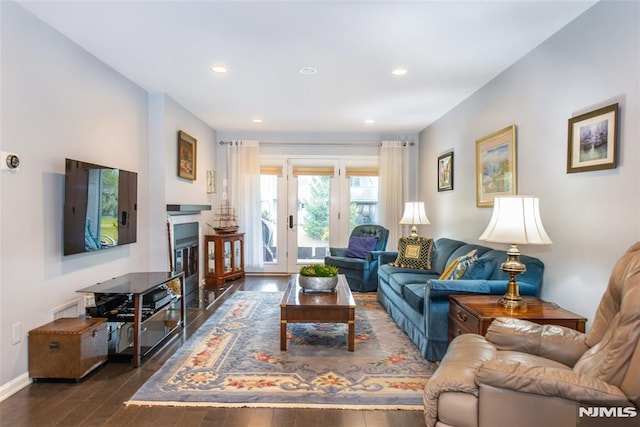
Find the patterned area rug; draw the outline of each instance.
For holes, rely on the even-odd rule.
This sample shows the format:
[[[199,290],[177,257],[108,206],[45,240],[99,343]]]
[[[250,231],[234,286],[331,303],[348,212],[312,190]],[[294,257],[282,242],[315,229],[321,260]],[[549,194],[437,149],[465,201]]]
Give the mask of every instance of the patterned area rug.
[[[248,292],[238,291],[224,303],[178,351],[141,387],[127,404],[132,405],[255,407],[341,408],[346,409],[422,409],[422,390],[437,366],[427,361],[391,319],[372,294],[356,294],[355,352],[348,352],[346,346],[347,324],[288,324],[288,351],[280,352],[279,332],[281,292]]]

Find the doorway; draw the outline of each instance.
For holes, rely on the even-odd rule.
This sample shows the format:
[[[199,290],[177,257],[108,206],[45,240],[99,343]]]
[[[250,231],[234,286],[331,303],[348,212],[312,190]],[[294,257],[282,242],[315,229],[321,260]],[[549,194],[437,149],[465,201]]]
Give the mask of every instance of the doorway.
[[[301,266],[323,262],[331,247],[347,247],[349,234],[356,225],[367,223],[377,223],[378,191],[377,157],[363,159],[309,158],[298,157],[281,159],[263,159],[261,170],[261,211],[263,230],[264,271],[276,273],[297,273]]]

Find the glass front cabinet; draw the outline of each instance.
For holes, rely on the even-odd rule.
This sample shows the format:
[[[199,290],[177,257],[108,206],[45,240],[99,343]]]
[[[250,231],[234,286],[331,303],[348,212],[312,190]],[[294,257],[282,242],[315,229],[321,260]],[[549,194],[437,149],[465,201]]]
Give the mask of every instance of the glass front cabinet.
[[[244,277],[244,233],[231,233],[227,234],[223,234],[205,235],[206,267],[206,272],[205,279],[207,284],[221,285],[228,280],[233,280]]]

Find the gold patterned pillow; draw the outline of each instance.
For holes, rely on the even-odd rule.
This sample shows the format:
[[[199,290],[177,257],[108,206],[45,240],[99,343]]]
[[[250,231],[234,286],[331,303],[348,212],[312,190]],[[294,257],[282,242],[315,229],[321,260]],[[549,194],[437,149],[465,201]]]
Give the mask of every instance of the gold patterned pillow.
[[[416,269],[431,269],[431,257],[433,249],[433,239],[422,237],[404,237],[399,240],[398,247],[398,254],[395,262],[388,264],[392,266]]]
[[[439,278],[439,280],[457,280],[462,278],[465,273],[470,267],[477,259],[477,251],[478,250],[474,249],[466,254],[455,259],[445,270]]]

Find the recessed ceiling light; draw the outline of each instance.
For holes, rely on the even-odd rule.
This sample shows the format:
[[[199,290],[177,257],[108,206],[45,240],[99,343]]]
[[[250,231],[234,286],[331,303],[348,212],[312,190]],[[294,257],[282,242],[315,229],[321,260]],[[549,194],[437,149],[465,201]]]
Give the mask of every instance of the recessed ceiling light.
[[[256,118],[252,120],[253,122],[254,123],[258,123],[256,124],[263,123],[263,119],[259,118]]]
[[[400,76],[407,74],[407,70],[403,68],[397,68],[392,71],[392,73],[393,75]]]
[[[227,70],[226,66],[222,65],[216,65],[211,67],[211,70],[216,73],[226,73],[227,71]]]
[[[299,72],[302,74],[307,75],[313,75],[317,73],[317,69],[316,69],[312,67],[302,67],[304,68],[300,68]]]
[[[371,119],[367,119],[363,122],[366,124],[370,125],[375,124],[375,120]]]

